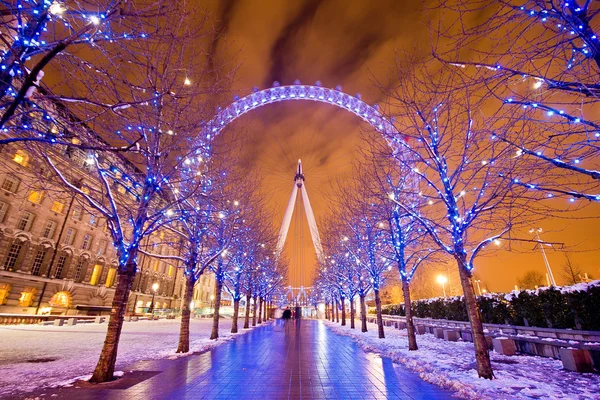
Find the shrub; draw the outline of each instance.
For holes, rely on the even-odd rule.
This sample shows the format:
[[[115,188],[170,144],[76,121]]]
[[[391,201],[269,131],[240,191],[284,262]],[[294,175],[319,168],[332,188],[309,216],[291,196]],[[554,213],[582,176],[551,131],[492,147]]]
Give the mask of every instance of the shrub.
[[[523,325],[569,329],[600,330],[600,280],[588,283],[582,283],[566,287],[547,287],[534,290],[513,291],[507,294],[486,294],[477,298],[478,305],[484,323]],[[414,315],[420,318],[444,319],[459,321],[468,321],[466,307],[462,296],[447,298],[437,298],[415,301],[411,302]],[[405,315],[403,305],[389,307],[389,313],[395,315]]]

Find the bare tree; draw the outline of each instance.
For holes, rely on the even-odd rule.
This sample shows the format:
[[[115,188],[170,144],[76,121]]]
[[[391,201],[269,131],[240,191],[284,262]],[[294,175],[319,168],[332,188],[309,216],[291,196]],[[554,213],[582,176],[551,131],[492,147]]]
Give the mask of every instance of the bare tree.
[[[511,109],[512,117],[528,128],[517,132],[507,131],[497,136],[511,145],[520,155],[547,163],[552,168],[543,175],[521,176],[520,184],[531,189],[544,191],[549,197],[560,196],[574,203],[578,199],[600,201],[598,193],[600,175],[596,169],[600,120],[596,111],[600,98],[600,43],[598,36],[599,3],[587,0],[559,0],[555,1],[529,0],[517,4],[511,1],[453,1],[441,0],[433,4],[434,8],[444,13],[443,21],[435,28],[436,46],[435,52],[438,58],[455,66],[467,76],[477,75],[488,91],[502,102],[502,108]]]
[[[46,1],[4,1],[0,24],[2,55],[0,59],[0,97],[3,101],[1,105],[0,129],[2,133],[0,144],[28,141],[33,141],[84,148],[89,148],[90,144],[85,142],[74,143],[64,120],[57,115],[55,104],[58,99],[88,101],[102,107],[103,112],[111,112],[127,105],[124,98],[101,104],[93,91],[87,91],[81,80],[83,75],[102,73],[107,61],[112,59],[132,41],[143,41],[157,33],[157,15],[167,14],[167,3],[159,0],[142,4],[124,1],[98,1],[93,8],[74,2],[65,3]],[[60,80],[52,92],[41,85],[45,69],[50,69],[51,81],[57,76],[64,78],[69,74],[69,83]],[[64,70],[65,64],[77,65],[76,72]],[[54,125],[58,129],[44,130],[35,122],[40,122],[42,126]],[[73,87],[79,91],[76,97],[71,96]],[[102,143],[93,143],[93,148],[100,149]]]
[[[525,273],[523,277],[518,280],[518,284],[519,288],[524,289],[537,289],[537,288],[545,285],[546,281],[544,275],[538,271],[532,270]]]
[[[505,114],[488,115],[485,111],[491,101],[486,92],[466,81],[454,68],[444,68],[434,62],[406,67],[399,60],[396,72],[402,79],[400,84],[390,92],[389,112],[396,118],[396,126],[401,135],[392,133],[389,139],[400,167],[409,171],[415,186],[403,188],[406,193],[427,200],[423,208],[420,203],[408,204],[395,198],[395,193],[389,193],[390,200],[421,224],[440,250],[452,257],[457,263],[474,340],[479,377],[493,379],[493,374],[471,278],[475,259],[485,247],[500,238],[507,236],[513,227],[539,212],[536,195],[527,194],[527,189],[519,185],[519,177],[526,171],[520,157],[515,157],[510,145],[496,139],[500,133],[520,129],[519,124],[505,124]]]
[[[93,114],[95,130],[79,131],[80,141],[108,143],[134,144],[135,151],[126,157],[118,154],[97,154],[91,151],[85,159],[86,174],[75,168],[54,148],[41,144],[36,149],[44,158],[59,183],[73,195],[79,196],[87,206],[104,217],[119,259],[118,278],[105,342],[91,382],[105,382],[112,379],[117,355],[118,345],[128,298],[137,269],[137,258],[142,240],[173,220],[175,210],[186,199],[182,196],[176,196],[174,190],[180,181],[186,181],[190,187],[201,188],[200,177],[193,168],[197,159],[196,152],[203,148],[203,142],[194,135],[202,130],[202,118],[210,115],[212,97],[223,88],[224,80],[203,80],[208,74],[209,66],[201,56],[196,40],[203,40],[207,32],[204,27],[190,23],[191,15],[184,4],[171,3],[170,11],[179,18],[170,18],[162,14],[156,15],[155,24],[162,26],[161,35],[146,41],[132,41],[119,53],[122,63],[109,65],[94,77],[86,77],[97,86],[87,85],[97,89],[103,81],[103,89],[95,91],[98,103],[72,102],[69,109],[80,121]],[[128,106],[113,113],[106,113],[103,104],[123,100]],[[190,189],[186,195],[191,196],[195,191]],[[193,84],[187,76],[196,79]]]
[[[567,285],[573,285],[582,281],[582,277],[581,276],[583,272],[579,265],[574,263],[570,255],[565,253],[565,260],[561,266],[563,279]]]

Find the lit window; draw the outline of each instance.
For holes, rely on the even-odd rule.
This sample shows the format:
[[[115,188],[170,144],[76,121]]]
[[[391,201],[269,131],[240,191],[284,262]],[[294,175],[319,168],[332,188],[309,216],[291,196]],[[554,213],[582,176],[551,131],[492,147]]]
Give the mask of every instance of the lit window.
[[[100,275],[102,271],[102,265],[98,264],[97,263],[94,267],[91,278],[90,279],[90,285],[96,285],[98,282]]]
[[[0,201],[0,222],[1,224],[4,220],[9,207],[10,206],[6,203]]]
[[[159,261],[160,260],[156,259],[153,262],[153,271],[158,271]]]
[[[117,187],[117,191],[122,194],[125,194],[127,192],[125,187],[122,185],[118,185]]]
[[[174,266],[173,265],[169,265],[168,274],[169,277],[172,277],[173,275],[174,270]]]
[[[73,208],[72,217],[73,219],[77,221],[81,221],[83,215],[83,211],[82,207],[78,206],[76,206]]]
[[[93,239],[92,235],[88,234],[85,234],[82,243],[82,247],[80,247],[84,250],[89,250],[91,247],[93,240]]]
[[[58,202],[59,201],[54,201],[51,208],[52,211],[57,213],[61,213],[63,212],[65,207],[64,203]]]
[[[54,307],[58,307],[69,308],[71,305],[71,296],[68,292],[64,291],[61,291],[54,294],[49,301],[50,306]]]
[[[29,201],[35,204],[39,204],[42,202],[44,195],[45,194],[41,191],[31,191],[28,196],[27,198],[28,200]]]
[[[77,232],[77,230],[71,227],[69,227],[66,232],[65,239],[64,237],[63,243],[67,245],[72,245],[75,239]]]
[[[11,286],[10,284],[4,283],[0,283],[0,305],[4,304],[10,292]]]
[[[2,189],[12,193],[16,193],[20,183],[20,179],[16,177],[9,175],[4,179],[4,181],[2,185]]]
[[[112,286],[114,284],[116,273],[116,268],[110,268],[108,272],[107,278],[106,281],[106,286],[107,288]]]
[[[56,222],[52,220],[48,220],[45,225],[44,230],[41,236],[48,239],[52,239],[54,235],[56,228],[57,224]]]
[[[77,138],[72,138],[72,141],[71,139],[72,144],[79,145],[81,144],[81,140]]]
[[[19,306],[22,307],[29,307],[33,304],[34,296],[36,289],[34,288],[25,288],[25,291],[21,292],[21,295],[19,299]]]
[[[13,161],[25,167],[27,167],[29,162],[29,158],[28,154],[24,151],[22,150],[18,150],[15,154],[13,158]]]
[[[32,212],[25,211],[22,215],[21,219],[19,220],[17,225],[17,229],[24,231],[29,231],[33,222],[35,218],[35,214],[31,213]]]
[[[45,249],[40,249],[37,253],[34,260],[32,267],[32,272],[31,270],[32,275],[34,275],[39,276],[40,272],[47,250]]]

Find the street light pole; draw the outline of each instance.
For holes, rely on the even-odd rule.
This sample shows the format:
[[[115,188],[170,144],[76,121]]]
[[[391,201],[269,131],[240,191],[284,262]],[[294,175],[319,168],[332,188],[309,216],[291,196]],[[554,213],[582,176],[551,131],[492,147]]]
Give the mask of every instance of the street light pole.
[[[541,239],[539,233],[542,232],[542,228],[539,228],[535,229],[530,229],[529,233],[531,233],[535,232],[536,236],[544,261],[547,271],[548,279],[551,286],[556,286],[556,284],[550,265],[548,260],[543,246],[544,242],[543,243]]]

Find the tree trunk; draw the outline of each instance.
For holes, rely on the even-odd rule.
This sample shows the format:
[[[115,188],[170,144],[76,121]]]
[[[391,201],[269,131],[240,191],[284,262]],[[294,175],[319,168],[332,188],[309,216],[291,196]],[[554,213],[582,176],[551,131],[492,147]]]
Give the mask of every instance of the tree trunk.
[[[332,301],[331,306],[331,322],[335,322],[335,312],[334,301]]]
[[[250,293],[249,295],[248,293],[246,296],[246,311],[244,319],[244,329],[249,329],[250,308],[251,297]]]
[[[367,326],[367,311],[366,307],[365,296],[364,295],[360,295],[361,311],[361,332],[366,332],[368,331]]]
[[[486,341],[484,336],[481,318],[477,304],[470,272],[466,268],[466,261],[460,257],[457,257],[460,277],[464,295],[465,303],[471,326],[476,356],[477,368],[479,377],[487,379],[493,379],[494,377]]]
[[[407,280],[404,276],[402,279],[402,287],[404,299],[405,307],[407,328],[408,348],[410,350],[418,350],[414,325],[413,321],[412,310],[410,295],[410,288]]]
[[[325,319],[328,320],[329,320],[329,303],[325,303]]]
[[[341,307],[342,307],[341,312],[342,322],[341,320],[341,325],[344,326],[346,325],[346,313],[345,304],[345,300],[342,296],[341,301]]]
[[[111,309],[106,336],[99,360],[92,376],[89,382],[98,383],[107,382],[113,379],[113,375],[116,361],[120,336],[130,293],[135,276],[136,267],[136,263],[130,262],[125,266],[125,273],[118,273],[117,283]]]
[[[219,279],[216,279],[216,290],[214,302],[214,308],[213,323],[212,330],[210,338],[212,340],[218,339],[219,335],[219,319],[220,307],[222,292],[223,282],[219,281]]]
[[[336,322],[339,323],[339,306],[337,298],[335,301],[335,314]]]
[[[258,324],[262,324],[262,317],[263,301],[262,297],[259,297],[258,302]]]
[[[240,300],[238,299],[234,299],[234,309],[233,313],[232,324],[231,333],[237,333],[238,331],[238,320],[239,306]]]
[[[193,274],[189,274],[186,279],[186,287],[183,300],[182,309],[182,313],[178,347],[176,353],[185,353],[189,352],[190,317],[191,313],[190,304],[193,298],[193,293],[195,281]]]
[[[350,300],[350,325],[351,329],[355,329],[355,309],[354,300],[352,297]]]
[[[380,293],[378,289],[374,289],[375,300],[376,306],[376,316],[378,328],[378,337],[381,339],[385,338],[381,308],[381,302]]]
[[[257,302],[256,295],[253,299],[253,313],[252,322],[252,326],[256,326],[257,317],[256,312],[257,314]]]

